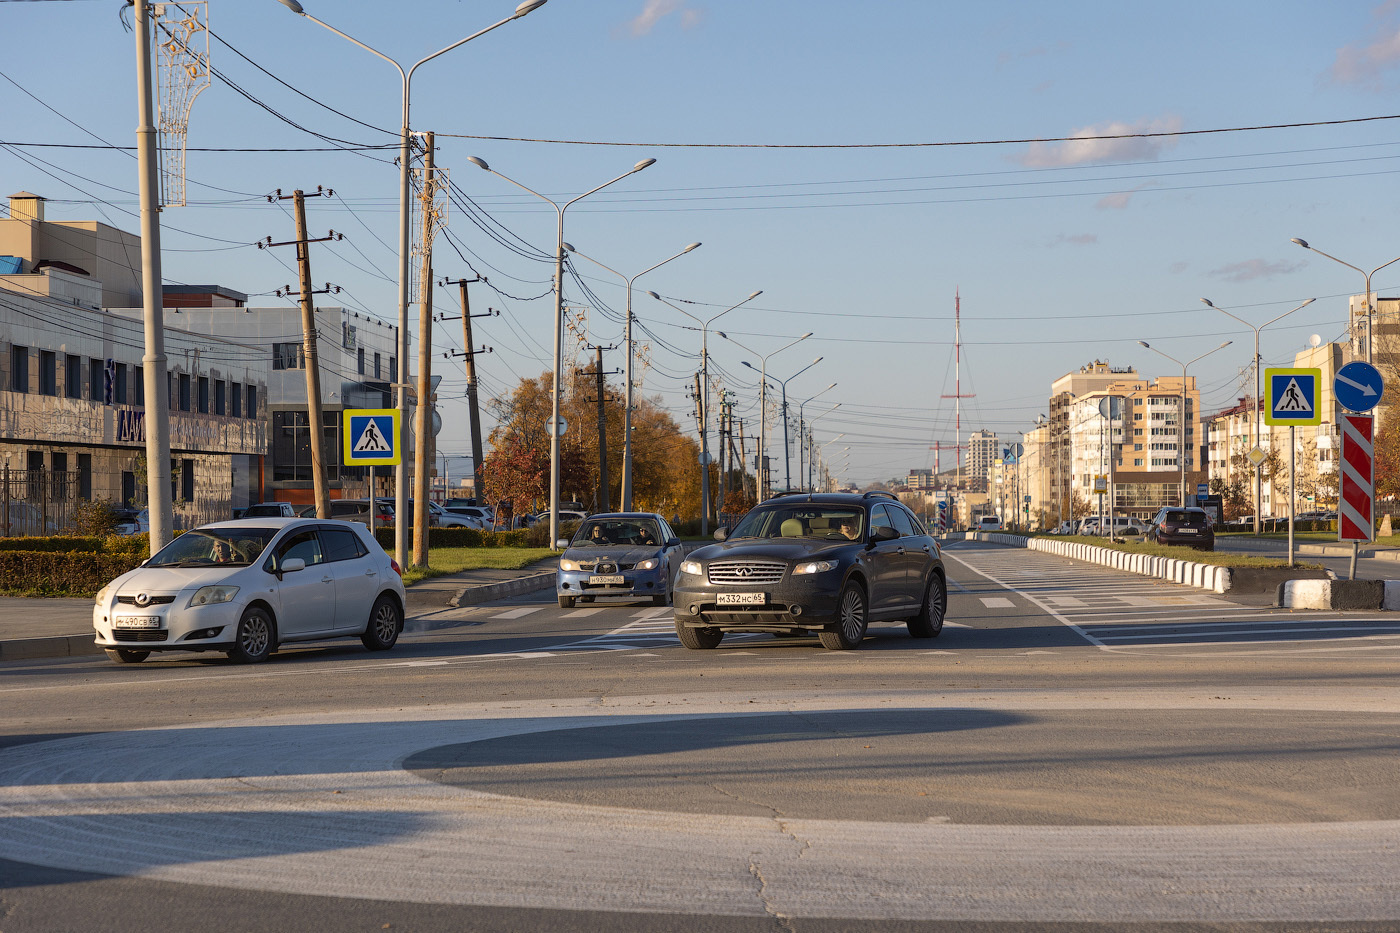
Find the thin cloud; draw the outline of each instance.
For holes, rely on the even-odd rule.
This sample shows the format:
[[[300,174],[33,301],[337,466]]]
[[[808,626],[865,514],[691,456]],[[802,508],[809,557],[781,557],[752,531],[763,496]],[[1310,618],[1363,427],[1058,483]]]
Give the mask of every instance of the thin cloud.
[[[1160,154],[1176,145],[1175,137],[1096,139],[1091,137],[1120,136],[1147,133],[1171,133],[1181,130],[1182,120],[1177,116],[1168,116],[1134,123],[1114,122],[1078,129],[1071,133],[1072,138],[1063,142],[1047,143],[1033,143],[1015,160],[1026,167],[1039,168],[1053,168],[1112,162],[1155,160]]]
[[[1171,264],[1168,268],[1168,274],[1177,275],[1184,273],[1189,267],[1188,263],[1183,261],[1178,261]]]
[[[1395,22],[1397,10],[1400,6],[1395,0],[1390,0],[1373,10],[1371,26],[1363,40],[1340,48],[1326,76],[1334,83],[1363,86],[1375,90],[1383,90],[1382,75],[1400,63],[1400,25]]]
[[[1080,234],[1061,234],[1054,238],[1050,244],[1052,247],[1064,244],[1073,245],[1092,245],[1098,243],[1098,235],[1090,233],[1082,233]]]
[[[1307,263],[1281,261],[1271,262],[1261,259],[1253,259],[1242,262],[1229,264],[1210,271],[1208,275],[1233,283],[1241,283],[1290,274],[1302,268]]]
[[[1149,181],[1126,191],[1112,193],[1101,198],[1095,204],[1096,208],[1102,210],[1123,210],[1129,207],[1133,196],[1142,191],[1157,186],[1157,182]]]
[[[683,28],[689,29],[699,25],[702,15],[700,10],[685,6],[684,0],[646,0],[642,13],[627,23],[626,30],[632,37],[640,37],[650,34],[659,22],[669,15],[678,14]]]

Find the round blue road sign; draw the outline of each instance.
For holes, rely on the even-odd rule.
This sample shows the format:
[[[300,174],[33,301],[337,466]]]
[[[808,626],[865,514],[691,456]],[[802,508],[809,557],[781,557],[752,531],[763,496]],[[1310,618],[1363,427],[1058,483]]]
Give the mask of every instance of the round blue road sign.
[[[1383,389],[1383,380],[1378,370],[1370,364],[1363,361],[1353,361],[1340,368],[1335,376],[1333,388],[1337,401],[1350,412],[1365,413],[1374,408],[1381,400]]]

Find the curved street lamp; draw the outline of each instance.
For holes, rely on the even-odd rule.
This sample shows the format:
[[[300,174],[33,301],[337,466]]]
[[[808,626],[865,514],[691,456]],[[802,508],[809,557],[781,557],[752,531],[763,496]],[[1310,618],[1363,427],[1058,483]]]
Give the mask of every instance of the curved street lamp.
[[[1373,363],[1373,316],[1371,280],[1375,273],[1396,262],[1400,262],[1400,256],[1377,267],[1370,272],[1366,272],[1362,269],[1315,248],[1302,238],[1292,238],[1291,242],[1316,253],[1363,274],[1365,281],[1366,318],[1367,322],[1366,362]]]
[[[765,455],[767,422],[766,417],[766,362],[772,356],[783,351],[812,336],[813,332],[808,332],[798,338],[766,355],[761,355],[723,332],[717,332],[721,337],[761,359],[760,402],[760,430],[758,438],[758,470],[757,499],[761,502],[767,498],[767,473]]]
[[[565,210],[580,200],[652,165],[657,160],[649,158],[639,161],[628,171],[562,204],[494,170],[482,159],[472,156],[467,161],[548,203],[555,208],[557,215],[557,230],[555,268],[555,307],[553,369],[551,434],[550,548],[558,548],[560,476],[560,442],[562,423],[560,410],[562,354],[563,307],[562,292],[564,251],[563,226]]]
[[[1294,308],[1260,325],[1253,325],[1228,310],[1215,305],[1209,299],[1201,298],[1202,303],[1223,313],[1250,328],[1254,334],[1254,379],[1255,383],[1254,414],[1251,425],[1251,437],[1252,447],[1262,449],[1260,443],[1262,431],[1260,424],[1263,406],[1261,391],[1261,373],[1262,361],[1260,351],[1260,333],[1263,328],[1272,324],[1312,303],[1316,300],[1311,298]],[[1254,532],[1256,536],[1261,535],[1262,521],[1262,460],[1255,465],[1255,499]]]
[[[738,303],[708,318],[703,320],[662,297],[655,291],[647,291],[648,295],[702,325],[702,389],[700,429],[701,443],[701,481],[702,501],[701,532],[703,536],[709,533],[710,496],[708,434],[709,407],[707,394],[709,389],[707,339],[709,325],[715,320],[761,295],[763,290],[756,290]]]
[[[526,0],[518,5],[513,14],[422,59],[406,70],[392,58],[306,12],[298,0],[277,0],[293,12],[336,34],[394,66],[400,75],[402,88],[402,115],[400,137],[398,312],[398,404],[400,423],[399,445],[401,450],[408,447],[408,389],[409,341],[408,314],[410,283],[410,122],[411,79],[420,66],[544,5],[547,0]],[[407,566],[407,528],[405,522],[395,522],[395,556],[400,566]],[[402,461],[395,469],[395,497],[401,506],[409,499],[406,467]],[[426,507],[415,514],[415,523],[428,520]],[[420,399],[420,404],[426,404],[426,399]]]
[[[788,429],[789,421],[786,394],[786,387],[787,383],[822,361],[824,357],[820,356],[785,380],[779,380],[782,393],[782,412],[784,443],[785,477],[785,491],[791,492],[790,455],[790,447]]]
[[[632,420],[634,383],[632,371],[634,355],[632,333],[633,321],[632,302],[633,284],[635,279],[701,246],[701,242],[694,242],[670,257],[630,277],[580,252],[569,243],[564,243],[563,248],[570,253],[581,257],[624,280],[626,284],[626,310],[624,342],[626,351],[625,370],[625,393],[623,463],[620,497],[622,511],[632,511],[632,479],[633,459]]]
[[[1181,475],[1180,486],[1180,506],[1185,508],[1186,464],[1185,432],[1186,412],[1186,378],[1188,366],[1230,345],[1233,341],[1227,341],[1191,360],[1183,362],[1171,356],[1143,341],[1139,340],[1139,345],[1177,364],[1182,367],[1181,398],[1181,406],[1179,414],[1179,431],[1178,458]]]

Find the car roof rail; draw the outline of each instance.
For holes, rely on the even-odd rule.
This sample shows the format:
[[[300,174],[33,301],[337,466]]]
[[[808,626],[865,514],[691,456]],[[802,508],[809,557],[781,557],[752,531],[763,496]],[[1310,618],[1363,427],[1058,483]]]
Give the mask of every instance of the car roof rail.
[[[898,496],[890,492],[878,490],[872,490],[863,494],[863,498],[882,497],[898,501]]]

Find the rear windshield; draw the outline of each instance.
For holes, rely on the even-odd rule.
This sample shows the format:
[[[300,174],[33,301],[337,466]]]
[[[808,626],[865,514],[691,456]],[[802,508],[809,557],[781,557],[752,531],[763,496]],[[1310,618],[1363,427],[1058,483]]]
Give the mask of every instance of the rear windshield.
[[[247,508],[242,515],[245,517],[282,517],[286,514],[281,506],[255,505]]]
[[[1174,510],[1167,512],[1163,522],[1178,524],[1205,524],[1208,518],[1204,512],[1197,512]]]

